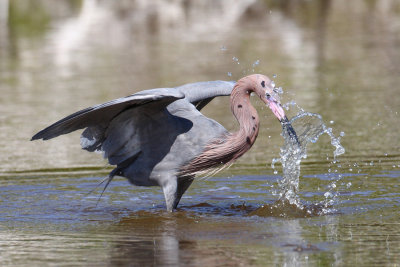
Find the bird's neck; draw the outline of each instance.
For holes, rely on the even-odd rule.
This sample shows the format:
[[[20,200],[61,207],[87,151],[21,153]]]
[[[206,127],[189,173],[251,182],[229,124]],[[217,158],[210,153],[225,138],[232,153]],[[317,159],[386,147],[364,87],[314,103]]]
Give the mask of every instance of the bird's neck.
[[[251,148],[255,141],[258,135],[259,129],[259,117],[257,112],[250,102],[250,93],[253,91],[240,83],[238,83],[234,88],[231,94],[231,109],[233,114],[237,120],[239,124],[239,130],[231,134],[227,139],[228,139],[226,143],[230,145],[234,145],[237,151],[237,155],[235,155],[235,159],[241,156]]]

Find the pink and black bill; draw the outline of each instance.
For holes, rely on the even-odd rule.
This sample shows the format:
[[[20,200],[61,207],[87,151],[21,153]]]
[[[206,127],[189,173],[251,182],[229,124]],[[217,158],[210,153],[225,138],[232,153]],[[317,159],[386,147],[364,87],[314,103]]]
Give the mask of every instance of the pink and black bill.
[[[267,103],[269,107],[273,113],[278,119],[281,123],[284,131],[286,131],[292,140],[296,141],[297,144],[300,145],[297,135],[295,131],[287,117],[280,103],[271,95],[267,93],[266,95]]]
[[[297,144],[300,145],[300,143],[299,141],[296,133],[290,122],[286,116],[284,116],[280,121],[282,125],[283,130],[287,132],[290,138],[294,141],[296,141]]]

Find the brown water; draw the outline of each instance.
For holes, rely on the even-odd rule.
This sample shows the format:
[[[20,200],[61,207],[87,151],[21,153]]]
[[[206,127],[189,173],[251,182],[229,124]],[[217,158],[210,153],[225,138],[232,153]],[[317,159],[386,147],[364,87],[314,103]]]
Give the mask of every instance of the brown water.
[[[400,5],[397,0],[377,1],[195,1],[173,2],[131,1],[2,0],[0,6],[0,266],[85,265],[107,266],[111,265],[268,266],[324,265],[395,266],[400,264],[400,96]],[[344,132],[341,141],[347,152],[333,161],[333,148],[327,135],[307,148],[307,158],[302,161],[298,195],[303,204],[311,206],[330,197],[333,201],[328,215],[302,214],[286,205],[282,208],[273,205],[277,199],[276,189],[282,176],[280,165],[271,168],[272,159],[278,157],[283,143],[280,125],[258,99],[253,101],[262,119],[262,128],[255,146],[232,167],[215,177],[195,182],[184,196],[178,211],[171,214],[164,211],[164,200],[160,188],[143,188],[131,186],[123,178],[115,178],[96,207],[99,192],[87,195],[111,169],[99,155],[82,151],[79,146],[79,132],[45,142],[29,142],[30,137],[45,126],[77,110],[144,89],[179,85],[189,82],[208,80],[235,80],[254,71],[274,78],[277,85],[284,88],[283,104],[294,101],[305,110],[320,114],[336,136]],[[228,98],[216,99],[203,110],[205,114],[219,121],[229,129],[237,127],[229,109]],[[272,211],[253,216],[262,205]],[[295,116],[295,108],[288,111],[290,117]]]

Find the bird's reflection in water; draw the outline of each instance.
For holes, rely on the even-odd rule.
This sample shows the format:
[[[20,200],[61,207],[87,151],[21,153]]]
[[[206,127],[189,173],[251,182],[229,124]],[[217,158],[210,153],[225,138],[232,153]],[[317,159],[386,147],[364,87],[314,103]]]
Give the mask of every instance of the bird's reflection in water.
[[[114,242],[110,257],[110,265],[115,266],[128,264],[134,266],[139,265],[143,266],[156,265],[165,265],[178,266],[181,264],[180,251],[185,249],[186,246],[192,247],[195,246],[195,242],[187,241],[179,241],[173,236],[164,236],[151,240],[121,240]],[[186,258],[184,264],[188,263]]]
[[[125,264],[149,266],[150,265],[159,265],[163,264],[177,266],[180,264],[180,252],[181,242],[184,246],[192,242],[186,241],[181,241],[178,235],[177,231],[178,227],[178,219],[175,215],[162,212],[156,213],[142,211],[132,214],[131,216],[124,218],[116,225],[117,231],[121,231],[119,237],[112,242],[112,247],[110,251],[110,266]]]
[[[136,212],[122,219],[115,225],[110,230],[115,232],[116,237],[110,243],[110,253],[108,265],[113,266],[123,265],[138,266],[158,266],[203,265],[207,266],[216,265],[220,262],[231,264],[246,264],[246,260],[236,254],[235,250],[228,249],[224,246],[220,247],[214,243],[203,242],[205,236],[214,236],[217,240],[219,235],[215,233],[210,225],[201,222],[202,218],[198,217],[194,214],[185,210],[183,210],[173,213],[169,213],[162,211],[142,211]],[[233,222],[231,228],[226,226],[221,229],[221,225],[217,224],[213,226],[218,229],[214,231],[220,232],[228,231],[230,232],[241,233]],[[244,225],[239,224],[241,228]]]

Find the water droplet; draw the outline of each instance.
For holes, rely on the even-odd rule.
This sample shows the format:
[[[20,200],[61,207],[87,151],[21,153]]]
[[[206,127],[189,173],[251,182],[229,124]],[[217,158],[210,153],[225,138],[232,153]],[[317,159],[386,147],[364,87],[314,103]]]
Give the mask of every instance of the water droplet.
[[[260,61],[261,60],[257,60],[252,64],[253,68],[258,65],[259,65]]]
[[[275,171],[273,172],[275,175],[279,173],[278,172],[277,170],[273,170]]]
[[[350,188],[352,184],[351,182],[348,182],[346,186],[348,188]]]
[[[233,75],[231,74],[233,73],[229,72],[226,74],[230,77]]]
[[[275,88],[276,85],[274,81],[270,81],[272,82],[270,84],[272,88]]]
[[[240,61],[239,60],[237,57],[233,57],[232,60],[236,62]]]
[[[333,124],[335,122],[332,120],[331,119],[330,124]]]
[[[342,132],[340,132],[340,136],[342,137],[346,135],[345,134],[342,130]]]
[[[280,95],[283,94],[283,88],[282,87],[278,87],[276,88],[275,86],[274,90],[276,93]],[[295,102],[293,101],[291,101],[292,105],[295,105]]]
[[[275,78],[277,77],[277,74],[273,74],[272,77]]]
[[[221,51],[226,51],[227,49],[223,44],[220,48]]]

